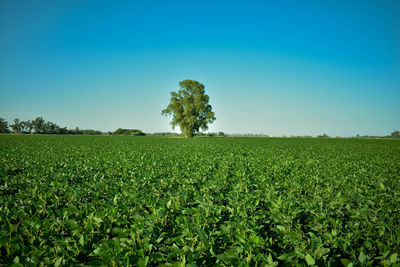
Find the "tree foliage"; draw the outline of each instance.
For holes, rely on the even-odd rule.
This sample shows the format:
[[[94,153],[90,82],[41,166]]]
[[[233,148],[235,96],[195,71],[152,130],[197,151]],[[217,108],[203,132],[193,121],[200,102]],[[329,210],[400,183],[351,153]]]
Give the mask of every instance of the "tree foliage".
[[[322,134],[324,135],[319,135],[316,137],[321,138],[328,138],[330,137],[326,134]]]
[[[28,134],[72,134],[95,135],[99,135],[103,134],[101,131],[89,129],[80,129],[77,127],[74,129],[68,129],[65,127],[60,127],[55,122],[47,121],[41,117],[38,117],[34,120],[21,121],[17,118],[13,120],[14,123],[10,125],[13,133]],[[0,133],[10,133],[10,130],[8,128],[8,123],[2,118],[0,118]]]
[[[111,134],[116,135],[124,135],[139,136],[143,136],[146,134],[144,133],[140,130],[136,129],[124,129],[120,128],[118,129],[114,132]]]
[[[0,133],[9,133],[8,124],[7,120],[6,122],[5,119],[0,117]]]
[[[19,120],[20,119],[14,119],[14,124],[10,125],[13,131],[17,133],[21,133],[22,124],[21,123]]]
[[[31,122],[33,127],[34,133],[39,134],[44,133],[45,131],[45,120],[41,117],[37,117],[36,119]]]
[[[392,138],[400,138],[400,132],[398,131],[394,131],[396,132],[392,132],[391,135]]]
[[[171,127],[175,128],[178,124],[183,134],[187,137],[192,137],[201,129],[204,131],[208,129],[208,123],[212,123],[216,118],[211,106],[209,103],[209,96],[205,92],[205,88],[203,84],[193,80],[184,80],[179,83],[180,88],[178,92],[172,91],[171,96],[170,103],[167,108],[162,111],[162,115],[172,115]]]

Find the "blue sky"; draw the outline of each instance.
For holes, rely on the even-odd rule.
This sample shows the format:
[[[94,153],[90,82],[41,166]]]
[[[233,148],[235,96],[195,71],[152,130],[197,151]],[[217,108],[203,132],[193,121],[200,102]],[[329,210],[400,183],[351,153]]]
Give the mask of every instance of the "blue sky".
[[[170,131],[169,118],[161,116],[161,110],[168,105],[170,91],[178,89],[179,80],[194,79],[204,84],[217,119],[210,127],[210,131],[223,131],[227,133],[264,133],[272,135],[314,135],[323,134],[349,136],[358,134],[385,135],[400,129],[400,1],[75,1],[14,1],[2,0],[0,6],[0,116],[10,121],[16,118],[26,120],[41,116],[62,126],[98,129],[106,131],[120,128],[138,128],[148,132]]]

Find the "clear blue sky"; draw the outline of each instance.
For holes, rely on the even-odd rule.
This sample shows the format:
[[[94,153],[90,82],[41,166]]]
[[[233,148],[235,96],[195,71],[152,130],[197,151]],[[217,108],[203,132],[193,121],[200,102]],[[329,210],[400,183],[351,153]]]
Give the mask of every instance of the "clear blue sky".
[[[358,134],[385,135],[400,129],[400,1],[152,1],[21,1],[1,0],[0,5],[0,116],[10,121],[16,118],[26,120],[41,116],[62,126],[110,130],[118,128],[138,128],[148,132],[170,131],[169,118],[161,116],[161,110],[168,105],[170,91],[178,89],[178,82],[185,79],[198,80],[205,85],[217,119],[210,127],[210,131],[223,131],[227,133],[264,133],[272,135],[314,135],[323,134],[349,136]]]

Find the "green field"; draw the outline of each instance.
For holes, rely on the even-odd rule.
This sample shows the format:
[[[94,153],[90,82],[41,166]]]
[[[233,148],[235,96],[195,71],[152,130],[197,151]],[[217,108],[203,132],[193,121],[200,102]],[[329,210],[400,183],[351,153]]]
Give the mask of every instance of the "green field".
[[[391,140],[238,138],[185,138],[93,136],[0,135],[0,263],[6,265],[12,264],[35,265],[161,265],[196,266],[233,265],[237,266],[314,265],[324,266],[399,265],[400,251],[400,141]]]

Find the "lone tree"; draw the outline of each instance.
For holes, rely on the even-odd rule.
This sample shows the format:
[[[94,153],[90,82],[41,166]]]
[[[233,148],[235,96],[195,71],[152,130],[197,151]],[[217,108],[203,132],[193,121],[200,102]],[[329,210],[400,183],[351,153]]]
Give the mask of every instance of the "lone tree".
[[[204,131],[208,129],[208,123],[212,123],[216,118],[211,106],[208,104],[209,100],[209,96],[205,92],[205,88],[203,84],[193,80],[184,80],[179,83],[180,88],[177,93],[176,91],[171,92],[171,96],[170,103],[166,109],[162,110],[162,115],[172,115],[171,127],[174,129],[178,124],[183,134],[187,137],[193,137],[200,128]]]

